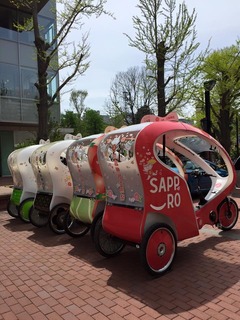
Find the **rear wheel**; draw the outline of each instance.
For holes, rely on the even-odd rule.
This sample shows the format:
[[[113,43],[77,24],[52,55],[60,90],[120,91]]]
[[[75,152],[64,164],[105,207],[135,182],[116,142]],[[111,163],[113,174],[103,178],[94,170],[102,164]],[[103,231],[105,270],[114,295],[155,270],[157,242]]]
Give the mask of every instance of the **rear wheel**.
[[[18,216],[18,207],[14,202],[13,204],[12,200],[9,200],[8,204],[7,205],[7,210],[10,216],[17,218]]]
[[[64,223],[64,227],[67,234],[73,237],[81,237],[88,233],[88,232],[90,229],[90,225],[85,224],[78,219],[75,218],[71,216],[70,212],[68,212],[65,216]]]
[[[217,227],[222,230],[225,231],[231,230],[235,225],[238,219],[239,211],[237,203],[231,198],[227,198],[219,205],[218,212],[218,220]]]
[[[64,203],[56,205],[52,210],[51,210],[49,218],[49,225],[52,231],[58,234],[62,234],[65,233],[65,224],[64,226],[65,217],[69,210],[69,204]]]
[[[114,256],[118,254],[122,251],[125,246],[124,242],[121,240],[104,231],[103,227],[102,226],[102,220],[103,216],[102,215],[98,217],[96,222],[95,225],[93,236],[95,246],[97,250],[102,256],[106,257],[110,257]]]
[[[177,243],[175,234],[173,230],[169,225],[162,223],[158,223],[153,225],[148,229],[143,238],[141,245],[141,257],[144,267],[150,274],[155,276],[159,276],[165,273],[170,269],[175,257],[177,248]]]
[[[33,206],[34,198],[28,198],[21,202],[21,203],[18,209],[18,213],[21,220],[28,223],[29,221],[30,223],[29,213],[32,206]]]
[[[44,212],[37,209],[33,206],[30,208],[29,215],[29,219],[31,223],[35,226],[40,228],[41,227],[46,226],[48,224],[49,216],[49,212]]]

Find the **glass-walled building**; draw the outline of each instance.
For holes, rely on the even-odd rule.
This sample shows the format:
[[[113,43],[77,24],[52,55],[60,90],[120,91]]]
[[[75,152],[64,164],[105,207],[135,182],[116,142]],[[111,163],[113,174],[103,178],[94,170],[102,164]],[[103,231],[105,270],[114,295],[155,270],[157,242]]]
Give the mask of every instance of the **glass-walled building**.
[[[9,153],[14,150],[16,145],[28,139],[34,139],[36,135],[38,120],[36,101],[38,94],[35,84],[37,79],[37,64],[35,52],[34,39],[33,31],[21,31],[17,29],[18,24],[30,17],[28,10],[19,10],[11,4],[10,0],[2,0],[0,3],[0,157],[0,176],[9,175],[6,161]],[[56,19],[52,7],[57,5],[55,0],[43,0],[39,2],[39,24],[41,27],[42,37],[50,42],[54,35],[56,28]],[[55,121],[59,121],[60,117],[60,107],[58,102],[50,110],[51,116]],[[54,90],[58,84],[58,78],[54,78],[48,89],[50,95]],[[51,71],[48,75],[51,76]]]

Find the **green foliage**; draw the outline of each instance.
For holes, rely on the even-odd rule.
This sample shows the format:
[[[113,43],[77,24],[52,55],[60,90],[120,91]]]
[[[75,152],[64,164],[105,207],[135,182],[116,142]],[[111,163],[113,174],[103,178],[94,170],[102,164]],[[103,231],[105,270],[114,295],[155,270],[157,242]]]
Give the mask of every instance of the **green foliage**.
[[[84,102],[88,94],[88,92],[84,90],[72,90],[70,97],[70,104],[73,105],[73,106],[79,117],[80,120],[82,117],[83,111],[84,113],[85,107]]]
[[[216,50],[206,56],[197,72],[199,72],[198,78],[195,79],[195,84],[198,88],[195,92],[195,106],[198,114],[203,115],[205,103],[204,96],[204,82],[211,80],[217,81],[214,87],[210,92],[211,108],[211,132],[215,137],[225,148],[230,154],[234,154],[237,141],[236,133],[236,126],[235,124],[238,117],[240,98],[240,41],[236,41],[236,44],[219,50]]]
[[[125,123],[124,116],[121,114],[117,114],[110,116],[110,121],[108,121],[112,124],[111,125],[117,128],[119,128],[125,125]]]
[[[61,127],[66,128],[71,128],[74,130],[73,133],[75,135],[79,133],[82,133],[82,122],[79,118],[78,114],[77,114],[72,111],[69,111],[69,110],[64,113],[66,114],[61,114]]]
[[[105,127],[103,119],[99,112],[96,111],[91,109],[87,109],[84,114],[82,124],[82,132],[81,130],[82,136],[86,136],[103,132]]]
[[[18,149],[30,146],[36,144],[36,140],[34,139],[28,139],[24,141],[20,143],[19,143],[16,145],[15,146],[16,149]]]
[[[86,110],[81,121],[81,118],[80,120],[78,114],[73,112],[74,111],[66,111],[65,114],[61,114],[61,127],[64,128],[71,128],[74,130],[72,134],[76,135],[79,133],[81,133],[83,137],[86,136],[90,135],[104,132],[105,127],[108,125],[104,123],[104,122],[103,118],[98,111],[97,111],[90,109],[86,109]]]
[[[64,138],[63,134],[60,133],[60,124],[58,122],[52,121],[50,118],[49,125],[49,139],[51,142],[55,141],[59,141],[63,139]]]

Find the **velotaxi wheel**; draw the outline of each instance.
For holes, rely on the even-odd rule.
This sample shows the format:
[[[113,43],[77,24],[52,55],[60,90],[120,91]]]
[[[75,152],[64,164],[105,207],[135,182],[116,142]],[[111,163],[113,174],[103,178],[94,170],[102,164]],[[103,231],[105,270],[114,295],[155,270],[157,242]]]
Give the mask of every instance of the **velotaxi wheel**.
[[[222,230],[225,231],[227,231],[233,228],[235,225],[238,219],[239,211],[237,203],[231,198],[225,200],[219,205],[218,212],[218,220],[217,227]]]
[[[122,251],[125,246],[125,245],[122,240],[119,239],[105,232],[102,226],[102,216],[103,215],[99,216],[96,222],[93,235],[94,243],[97,250],[102,256],[107,257],[112,257],[118,254]]]
[[[41,227],[46,226],[48,224],[49,216],[49,212],[43,212],[37,209],[33,206],[30,208],[29,215],[29,219],[31,223],[35,226],[40,228]]]
[[[18,209],[18,213],[21,220],[27,223],[30,222],[29,213],[32,206],[33,206],[34,198],[28,198],[21,202],[21,203]]]
[[[18,216],[18,206],[14,203],[10,200],[12,199],[10,199],[7,205],[7,210],[10,216],[17,218]]]
[[[176,254],[177,246],[176,236],[173,230],[169,225],[162,223],[157,223],[150,227],[145,234],[142,241],[141,246],[141,257],[144,267],[150,274],[155,276],[159,276],[167,272],[170,268],[174,260]]]
[[[58,234],[62,234],[65,233],[65,229],[64,224],[65,217],[68,212],[69,208],[69,204],[64,203],[56,205],[52,210],[51,210],[49,218],[49,225],[52,231]]]
[[[65,216],[64,223],[64,227],[67,234],[73,237],[81,237],[88,233],[89,229],[90,231],[90,226],[71,216],[70,212],[68,212]]]

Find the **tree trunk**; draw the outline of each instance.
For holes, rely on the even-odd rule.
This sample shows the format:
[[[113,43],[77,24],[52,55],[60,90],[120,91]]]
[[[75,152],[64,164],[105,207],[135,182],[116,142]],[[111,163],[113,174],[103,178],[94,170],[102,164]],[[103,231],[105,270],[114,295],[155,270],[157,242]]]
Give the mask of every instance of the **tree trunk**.
[[[37,143],[39,143],[40,139],[42,139],[46,140],[49,138],[48,133],[48,109],[45,104],[37,103],[38,115],[38,126],[37,139]]]
[[[157,91],[158,111],[158,116],[162,116],[162,117],[166,115],[166,108],[165,89],[165,80],[164,82],[165,74],[165,62],[166,48],[164,43],[163,41],[158,44],[157,51]]]
[[[37,103],[38,115],[38,132],[37,137],[38,141],[41,139],[47,140],[48,138],[48,113],[49,105],[47,87],[47,73],[46,71],[47,67],[45,62],[43,58],[42,60],[43,55],[38,55],[37,59],[38,61],[38,78],[39,82],[37,86],[38,87],[39,95],[39,103]]]
[[[40,29],[38,21],[38,9],[37,7],[38,1],[33,1],[32,6],[32,10],[34,30],[34,37],[35,37],[34,41],[37,52],[38,81],[35,84],[38,90],[39,96],[39,100],[37,104],[38,116],[38,121],[37,144],[41,138],[42,139],[47,140],[48,138],[48,112],[49,106],[47,82],[47,70],[49,66],[49,58],[47,54],[47,50],[49,49],[49,46],[42,37],[40,33]]]
[[[220,109],[219,114],[218,127],[219,125],[219,135],[218,140],[221,141],[222,146],[224,147],[226,151],[230,154],[231,148],[231,136],[232,126],[230,125],[232,122],[231,118],[230,117],[230,113],[228,109]]]

